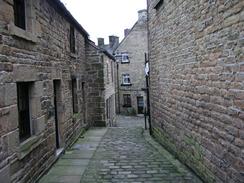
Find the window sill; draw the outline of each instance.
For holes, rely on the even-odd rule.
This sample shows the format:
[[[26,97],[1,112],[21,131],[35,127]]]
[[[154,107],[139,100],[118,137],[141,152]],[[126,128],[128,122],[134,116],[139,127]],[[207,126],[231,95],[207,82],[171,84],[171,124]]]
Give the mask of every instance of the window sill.
[[[133,106],[129,105],[123,105],[124,108],[131,108]]]
[[[131,62],[129,61],[121,61],[121,64],[129,64]]]
[[[27,156],[29,153],[33,151],[36,147],[40,145],[41,141],[40,142],[41,136],[33,136],[23,142],[21,143],[20,143],[18,155],[18,159],[20,159],[20,160]]]
[[[16,26],[12,23],[11,22],[8,26],[8,30],[11,35],[14,36],[21,38],[25,40],[33,43],[37,43],[37,37],[33,34]]]
[[[121,86],[132,86],[132,84],[121,84]]]

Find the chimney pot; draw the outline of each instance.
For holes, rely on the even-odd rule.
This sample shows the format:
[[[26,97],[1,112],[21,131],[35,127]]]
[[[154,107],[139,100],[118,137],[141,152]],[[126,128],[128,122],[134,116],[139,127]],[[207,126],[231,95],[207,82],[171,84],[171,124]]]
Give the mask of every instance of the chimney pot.
[[[131,29],[124,29],[124,37],[126,37],[129,33]]]
[[[109,36],[109,46],[113,51],[116,47],[117,49],[117,47],[119,44],[119,37],[115,36]]]
[[[147,21],[147,10],[145,9],[141,10],[139,10],[138,13],[138,20],[139,22],[143,22]]]
[[[104,38],[98,38],[98,45],[99,47],[103,47],[104,45]]]

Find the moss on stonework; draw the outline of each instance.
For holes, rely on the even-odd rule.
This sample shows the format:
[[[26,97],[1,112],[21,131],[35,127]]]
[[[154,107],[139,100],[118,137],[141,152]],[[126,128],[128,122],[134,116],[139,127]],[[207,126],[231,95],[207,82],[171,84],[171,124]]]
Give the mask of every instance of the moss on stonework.
[[[195,173],[199,176],[205,181],[211,183],[215,182],[215,177],[211,171],[204,165],[203,150],[201,146],[194,137],[185,136],[182,140],[183,148],[182,146],[180,147],[175,144],[166,133],[163,133],[163,132],[160,128],[156,127],[154,128],[153,129],[153,137],[168,150],[180,160],[185,164],[195,171]]]
[[[81,128],[80,133],[79,131],[78,135],[74,136],[72,140],[71,139],[71,143],[68,145],[68,149],[69,149],[77,142],[80,137],[81,139],[86,131],[86,129],[85,128]]]
[[[81,113],[76,113],[74,114],[73,114],[72,118],[74,122],[75,122],[81,119]]]

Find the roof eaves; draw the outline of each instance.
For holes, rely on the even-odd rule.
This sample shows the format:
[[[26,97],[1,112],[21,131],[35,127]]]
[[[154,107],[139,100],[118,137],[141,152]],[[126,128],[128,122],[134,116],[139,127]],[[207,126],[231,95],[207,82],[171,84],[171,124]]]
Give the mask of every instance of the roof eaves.
[[[116,61],[115,57],[112,55],[106,50],[95,45],[93,41],[89,40],[89,42],[88,43],[96,49],[102,52],[106,55],[111,59],[114,61]]]
[[[89,36],[88,32],[84,29],[72,15],[65,6],[60,0],[47,0],[48,3],[58,12],[70,21],[70,23],[72,23],[79,32],[84,36],[88,38]]]
[[[123,39],[119,44],[117,47],[118,48],[113,49],[116,51],[120,46],[126,39],[130,34],[133,30],[136,25],[137,25],[138,21],[137,21],[130,30],[129,32]]]

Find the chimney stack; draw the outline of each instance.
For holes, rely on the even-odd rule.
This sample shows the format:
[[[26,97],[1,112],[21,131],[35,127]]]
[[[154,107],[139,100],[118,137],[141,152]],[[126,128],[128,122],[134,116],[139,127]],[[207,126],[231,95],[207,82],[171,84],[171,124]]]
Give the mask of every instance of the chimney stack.
[[[99,47],[103,47],[104,45],[104,38],[98,38],[98,45]]]
[[[119,37],[115,36],[109,36],[109,46],[113,51],[116,47],[117,49],[117,47],[119,44]]]
[[[138,21],[141,22],[146,22],[147,20],[147,10],[145,9],[141,10],[139,10],[138,13]]]
[[[129,33],[131,29],[124,29],[124,37],[126,37]]]

